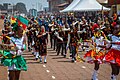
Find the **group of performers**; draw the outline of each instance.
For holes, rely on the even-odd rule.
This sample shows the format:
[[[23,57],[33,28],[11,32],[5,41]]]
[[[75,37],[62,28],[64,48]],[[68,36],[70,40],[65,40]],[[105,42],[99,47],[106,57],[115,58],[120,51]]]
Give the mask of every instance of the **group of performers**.
[[[50,42],[50,47],[57,51],[57,57],[61,51],[61,55],[65,57],[66,58],[68,48],[70,51],[71,62],[75,62],[77,61],[78,51],[80,46],[85,53],[86,52],[83,58],[84,58],[86,62],[90,63],[94,63],[94,70],[92,76],[92,80],[98,80],[98,77],[97,77],[100,64],[108,62],[111,66],[112,71],[111,76],[111,80],[117,80],[117,75],[119,74],[120,60],[120,20],[114,16],[112,22],[111,20],[110,22],[108,17],[104,18],[103,22],[100,17],[96,18],[95,22],[91,22],[90,20],[86,20],[84,15],[84,17],[83,17],[79,20],[68,15],[67,19],[63,16],[64,17],[58,16],[47,17],[33,18],[29,19],[29,24],[26,30],[27,31],[23,30],[22,26],[20,26],[16,23],[12,24],[8,23],[5,23],[2,37],[1,37],[3,40],[2,44],[12,44],[12,46],[14,46],[16,50],[11,51],[9,50],[4,50],[1,53],[2,58],[1,61],[4,66],[8,66],[9,72],[9,80],[19,80],[20,71],[23,70],[27,70],[26,62],[24,58],[22,56],[23,50],[25,50],[25,45],[28,44],[28,50],[33,52],[31,53],[35,56],[35,60],[39,60],[41,64],[43,62],[42,57],[43,55],[44,57],[44,63],[47,63],[47,47],[48,41],[51,41]],[[85,42],[90,43],[90,45],[85,45]],[[85,47],[89,48],[89,50],[85,51]],[[49,40],[48,40],[48,36],[50,36],[50,40]]]
[[[32,49],[32,53],[35,57],[35,61],[36,60],[40,59],[41,64],[42,62],[42,56],[44,56],[44,63],[47,63],[47,58],[46,60],[47,56],[47,49],[48,37],[48,33],[45,28],[45,24],[41,23],[41,25],[40,25],[33,19],[31,19],[29,23],[27,33],[26,31],[28,38],[28,50],[31,51]]]
[[[63,46],[61,53],[65,58],[67,53],[68,52],[66,52],[69,47],[71,53],[71,55],[70,53],[72,60],[70,61],[75,62],[77,61],[77,58],[78,50],[80,46],[83,47],[83,51],[84,49],[84,47],[89,47],[90,50],[85,52],[87,53],[84,56],[85,61],[89,63],[94,63],[94,69],[92,77],[92,80],[98,80],[97,74],[98,76],[99,65],[105,63],[109,63],[111,66],[112,71],[111,76],[111,80],[117,80],[117,75],[119,74],[120,60],[120,40],[120,19],[119,21],[117,17],[116,19],[114,15],[113,18],[113,20],[111,21],[106,17],[103,22],[102,20],[101,22],[100,18],[98,18],[96,23],[87,23],[84,17],[82,17],[82,19],[79,23],[79,21],[72,20],[76,22],[73,22],[72,25],[68,25],[66,26],[65,22],[61,30],[61,27],[58,28],[55,26],[53,26],[57,24],[55,24],[51,27],[50,33],[51,49],[54,41],[54,51],[56,46],[57,55],[59,55],[59,49]],[[83,44],[84,42],[91,43],[91,45],[87,45]],[[65,48],[65,53],[63,53],[63,51]],[[62,25],[58,24],[57,25],[61,26]],[[82,37],[82,41],[81,43],[81,39]],[[66,32],[67,34],[67,35],[65,34]],[[53,38],[53,43],[52,41]],[[54,27],[54,29],[52,28]],[[67,44],[66,42],[67,40]],[[92,46],[92,50],[91,48]],[[63,21],[64,23],[64,20]]]

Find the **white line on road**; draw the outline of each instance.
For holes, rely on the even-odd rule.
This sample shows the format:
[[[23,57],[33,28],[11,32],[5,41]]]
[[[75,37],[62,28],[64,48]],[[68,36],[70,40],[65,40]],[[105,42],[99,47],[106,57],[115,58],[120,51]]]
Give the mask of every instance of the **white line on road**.
[[[46,67],[46,65],[43,65],[43,67]]]
[[[45,71],[49,73],[51,71],[47,70]]]
[[[8,73],[7,78],[9,80],[9,70],[7,68]]]
[[[54,75],[53,77],[52,75],[52,79],[55,79]]]
[[[87,67],[83,66],[81,67],[85,69]]]

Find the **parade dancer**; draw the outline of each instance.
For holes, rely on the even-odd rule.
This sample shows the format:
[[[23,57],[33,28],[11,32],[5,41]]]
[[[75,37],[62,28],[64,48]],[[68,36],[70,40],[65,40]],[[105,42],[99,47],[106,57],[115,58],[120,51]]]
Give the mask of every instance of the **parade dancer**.
[[[112,45],[111,48],[105,56],[104,60],[107,62],[109,62],[111,65],[112,72],[111,75],[111,80],[117,80],[117,77],[119,73],[120,63],[120,33],[119,35],[120,31],[120,25],[118,22],[116,26],[114,26],[114,27],[113,31],[114,29],[113,34],[111,37],[111,40],[113,40],[108,42]]]
[[[39,32],[39,27],[36,27],[35,31],[34,29],[34,44],[35,42],[33,49],[35,49],[34,53],[35,55],[35,60],[38,60],[39,56],[39,47],[40,43],[38,38],[37,37],[37,36]]]
[[[52,49],[53,45],[53,40],[52,42],[53,38],[53,34],[52,27],[54,25],[50,24],[49,26],[49,30],[50,40],[50,45]]]
[[[39,40],[40,44],[39,48],[40,48],[39,54],[40,56],[40,62],[42,62],[42,56],[44,56],[44,63],[47,63],[47,58],[46,60],[47,56],[47,41],[48,33],[45,32],[45,27],[43,26],[41,26],[41,30],[38,34],[37,36]]]
[[[104,38],[101,34],[101,31],[98,30],[100,29],[96,26],[95,25],[93,31],[94,29],[94,36],[92,38],[92,44],[94,45],[94,49],[91,50],[87,52],[84,56],[85,59],[86,57],[87,62],[92,63],[94,63],[95,64],[93,73],[92,78],[92,80],[98,80],[97,76],[98,74],[99,66],[102,62],[102,60],[104,56],[103,51],[102,53],[104,46],[105,48],[104,43]]]
[[[30,26],[29,25],[27,29],[28,29],[27,33],[28,43],[28,50],[31,51],[32,43],[32,32],[31,27],[32,29],[31,23]]]
[[[70,49],[72,53],[72,62],[76,62],[76,56],[78,43],[79,37],[77,32],[77,28],[75,27],[70,31],[72,32],[69,32],[68,38],[67,47],[66,48],[70,47]]]
[[[64,43],[63,42],[64,46],[63,48],[65,52],[64,55],[65,59],[66,58],[67,52],[67,48],[65,47],[67,47],[68,35],[68,34],[70,30],[69,27],[68,29],[66,24],[65,28],[63,28],[64,35],[63,39]]]
[[[14,36],[10,37],[6,37],[8,38],[8,40],[6,44],[9,44],[7,43],[12,44],[14,44],[14,47],[16,47],[16,50],[14,51],[4,50],[3,53],[3,59],[2,57],[1,62],[4,66],[8,66],[9,74],[9,80],[19,80],[21,70],[25,70],[26,71],[27,70],[26,61],[23,57],[22,54],[23,54],[25,39],[23,36],[23,28],[19,26],[15,23],[13,27],[14,32]],[[10,39],[10,43],[9,42]]]
[[[59,55],[61,49],[62,49],[61,54],[62,55],[64,56],[63,51],[63,34],[64,34],[62,30],[59,30],[57,35],[57,33],[56,31],[57,43],[57,55]]]

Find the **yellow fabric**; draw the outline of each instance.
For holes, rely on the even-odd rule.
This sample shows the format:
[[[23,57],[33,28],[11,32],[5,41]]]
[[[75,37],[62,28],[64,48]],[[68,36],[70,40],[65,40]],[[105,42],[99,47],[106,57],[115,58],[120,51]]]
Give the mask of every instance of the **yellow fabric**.
[[[6,38],[11,39],[9,36],[6,36]]]
[[[16,23],[16,18],[14,21],[11,17],[10,22],[11,20],[11,24]]]
[[[120,32],[117,34],[120,35]]]

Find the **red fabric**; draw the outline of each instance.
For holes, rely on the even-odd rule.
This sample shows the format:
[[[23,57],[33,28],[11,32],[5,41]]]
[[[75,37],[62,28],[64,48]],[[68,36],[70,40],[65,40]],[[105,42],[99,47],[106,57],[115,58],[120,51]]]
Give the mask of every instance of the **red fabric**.
[[[117,20],[117,14],[114,14],[113,17],[114,20]]]
[[[92,27],[92,31],[96,29],[97,28],[99,28],[98,24],[94,24]]]
[[[5,18],[3,14],[1,17],[3,20]]]
[[[93,50],[91,50],[87,52],[84,56],[84,58],[89,57],[94,57],[96,59],[94,60],[101,59],[101,61],[104,57],[104,54],[101,52],[97,53]]]
[[[117,25],[116,22],[113,22],[112,25],[112,27],[115,27]]]
[[[42,29],[42,33],[44,33],[44,29]]]
[[[111,49],[105,56],[106,61],[112,63],[110,62],[114,60],[119,66],[120,64],[120,51],[119,50]]]
[[[13,16],[12,19],[12,20],[16,20]]]
[[[21,26],[24,30],[28,27],[27,26],[18,20],[18,25]]]

